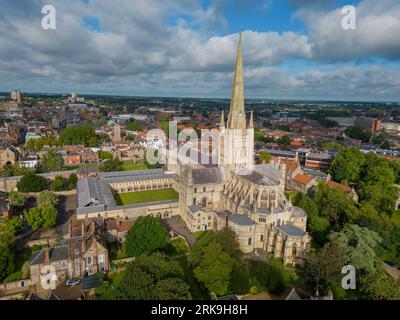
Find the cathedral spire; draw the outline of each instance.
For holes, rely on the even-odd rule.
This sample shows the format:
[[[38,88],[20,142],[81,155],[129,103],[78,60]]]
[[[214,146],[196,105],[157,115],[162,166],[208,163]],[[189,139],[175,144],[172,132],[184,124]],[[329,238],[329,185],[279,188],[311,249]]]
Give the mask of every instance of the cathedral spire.
[[[224,129],[225,127],[224,112],[224,110],[222,110],[221,113],[220,125],[220,129]]]
[[[254,111],[251,111],[250,116],[250,118],[248,128],[254,128],[253,112]]]
[[[244,92],[243,69],[243,64],[242,41],[242,32],[240,32],[239,39],[234,77],[229,115],[228,114],[227,128],[232,129],[246,129],[246,122],[244,108]]]

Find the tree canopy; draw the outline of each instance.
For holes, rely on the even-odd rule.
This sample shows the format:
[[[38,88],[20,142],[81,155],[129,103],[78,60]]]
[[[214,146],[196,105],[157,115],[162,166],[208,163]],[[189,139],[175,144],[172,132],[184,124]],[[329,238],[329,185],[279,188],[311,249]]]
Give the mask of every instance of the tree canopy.
[[[99,140],[93,128],[89,124],[78,126],[70,126],[64,129],[61,133],[59,138],[59,142],[64,145],[77,145],[82,144],[88,147],[95,147],[99,145]]]
[[[166,228],[162,226],[159,219],[151,216],[143,216],[138,218],[132,228],[128,232],[126,238],[126,253],[130,256],[136,256],[134,257],[145,255],[163,249],[168,245],[169,241],[168,234]]]
[[[44,190],[47,189],[47,182],[46,178],[43,177],[35,174],[31,172],[27,172],[18,182],[17,185],[18,191],[23,192],[39,192]]]

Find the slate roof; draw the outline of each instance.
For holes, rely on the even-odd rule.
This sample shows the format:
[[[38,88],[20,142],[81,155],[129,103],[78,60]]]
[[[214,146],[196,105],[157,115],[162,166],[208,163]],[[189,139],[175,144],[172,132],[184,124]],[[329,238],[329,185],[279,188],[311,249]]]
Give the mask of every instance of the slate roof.
[[[300,237],[304,236],[305,234],[305,232],[297,227],[291,224],[285,224],[283,225],[277,227],[277,228],[287,235],[291,236]]]
[[[239,214],[233,214],[229,216],[229,219],[234,223],[238,225],[246,226],[254,225],[255,223],[252,219],[245,215]]]
[[[53,247],[48,249],[49,251],[49,256],[50,262],[65,260],[67,260],[69,256],[69,246],[67,245],[60,245],[62,246]],[[32,265],[43,264],[45,261],[45,250],[47,249],[42,249],[42,250],[34,252],[31,257],[31,261],[30,264]]]
[[[98,275],[95,275],[84,278],[83,281],[82,290],[84,291],[96,288],[100,286],[101,284],[101,280],[99,276]]]
[[[197,205],[193,204],[188,206],[190,210],[194,213],[195,213],[201,210]]]
[[[197,184],[216,184],[221,183],[225,180],[225,176],[221,168],[217,167],[208,167],[210,168],[205,168],[193,169],[192,172],[192,183],[196,185]]]
[[[258,165],[254,166],[254,171],[247,168],[243,168],[236,170],[236,174],[253,183],[259,185],[274,186],[279,185],[281,176],[280,165],[278,164],[266,164],[262,165]]]

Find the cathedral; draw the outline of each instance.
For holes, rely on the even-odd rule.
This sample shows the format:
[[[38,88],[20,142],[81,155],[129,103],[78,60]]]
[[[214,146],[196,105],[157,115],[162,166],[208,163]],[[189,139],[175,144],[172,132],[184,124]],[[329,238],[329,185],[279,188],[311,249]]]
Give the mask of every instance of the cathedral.
[[[253,116],[252,112],[247,122],[244,104],[244,92],[242,38],[240,33],[229,113],[226,123],[222,111],[219,132],[218,165],[183,164],[173,165],[168,168],[177,173],[179,181],[177,185],[180,195],[180,214],[191,232],[201,231],[210,229],[219,230],[225,227],[231,227],[237,234],[241,249],[246,253],[264,251],[267,255],[283,259],[284,264],[302,264],[306,253],[308,252],[311,238],[306,231],[307,215],[301,208],[293,206],[284,194],[285,182],[285,171],[284,164],[254,164],[254,139]]]
[[[202,164],[185,156],[167,162],[165,171],[161,169],[127,172],[101,173],[98,179],[88,177],[78,182],[78,219],[97,217],[134,219],[142,215],[151,215],[165,219],[179,216],[191,232],[210,230],[220,230],[227,227],[235,230],[242,252],[283,259],[284,264],[303,265],[306,254],[309,250],[311,238],[306,231],[307,215],[301,208],[293,206],[284,194],[285,184],[285,164],[272,163],[268,164],[254,164],[254,140],[253,113],[246,119],[244,96],[242,37],[240,33],[229,113],[226,122],[223,111],[219,125],[216,157],[218,161],[214,164]],[[121,206],[116,204],[114,197],[116,193],[132,192],[173,187],[178,192],[179,199],[145,204]]]

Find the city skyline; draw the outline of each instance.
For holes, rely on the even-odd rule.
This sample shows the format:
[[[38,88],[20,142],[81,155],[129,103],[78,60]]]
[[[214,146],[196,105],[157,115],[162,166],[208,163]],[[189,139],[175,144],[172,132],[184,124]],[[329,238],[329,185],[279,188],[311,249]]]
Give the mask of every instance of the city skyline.
[[[24,92],[67,93],[77,89],[81,94],[207,98],[229,98],[234,51],[239,31],[243,31],[244,50],[246,98],[259,99],[345,101],[400,101],[399,51],[400,41],[395,35],[400,31],[399,13],[400,3],[388,0],[377,3],[371,0],[353,1],[252,1],[248,3],[237,1],[233,4],[223,1],[173,1],[168,4],[157,1],[149,3],[122,1],[111,4],[104,1],[71,1],[67,5],[55,0],[48,3],[39,0],[14,3],[8,0],[0,12],[3,22],[0,26],[3,48],[0,52],[0,90],[5,92],[18,87]],[[44,4],[53,4],[57,11],[57,30],[43,30],[40,24],[42,17],[41,9]],[[345,5],[356,6],[357,30],[344,30],[341,25],[342,16],[341,9]]]

